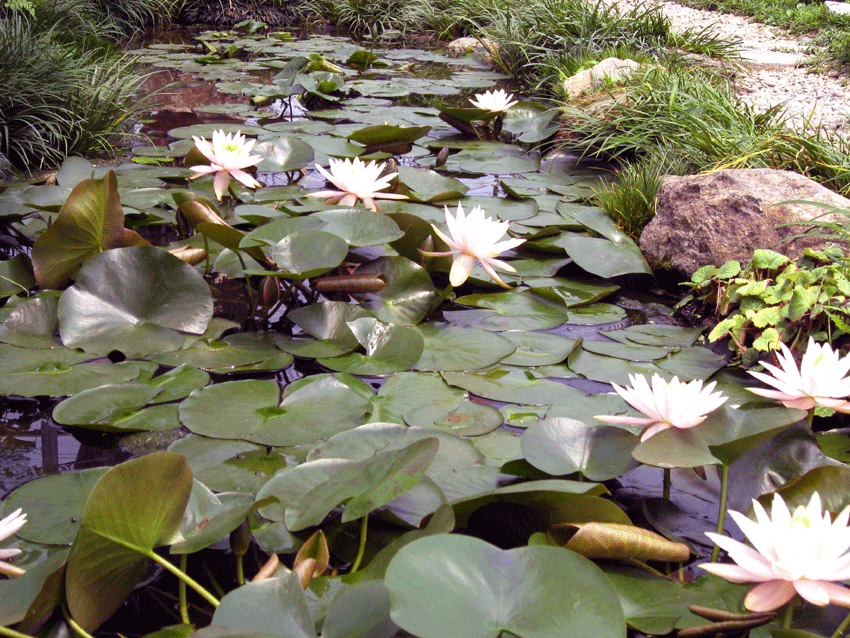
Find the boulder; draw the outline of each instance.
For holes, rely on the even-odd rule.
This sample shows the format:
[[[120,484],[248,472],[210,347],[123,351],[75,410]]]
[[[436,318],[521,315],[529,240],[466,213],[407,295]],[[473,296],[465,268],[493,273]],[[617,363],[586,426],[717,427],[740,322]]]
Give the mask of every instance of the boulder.
[[[621,59],[614,57],[609,57],[590,68],[582,71],[564,80],[563,87],[565,95],[578,95],[591,88],[598,88],[608,82],[622,79],[641,67],[639,63],[630,59]]]
[[[462,37],[452,41],[446,45],[446,51],[451,54],[458,55],[465,55],[470,51],[474,51],[483,57],[486,61],[490,62],[490,52],[495,50],[496,44],[488,38]]]
[[[736,260],[745,266],[751,259],[755,249],[770,248],[796,260],[807,247],[821,248],[830,243],[823,239],[812,237],[788,239],[803,232],[807,226],[775,226],[791,222],[808,221],[825,213],[825,208],[811,205],[783,203],[793,200],[813,201],[850,211],[850,200],[795,172],[763,168],[759,169],[726,169],[693,176],[665,176],[657,195],[657,214],[641,234],[639,245],[653,269],[672,269],[688,278],[703,265],[720,265],[729,260]],[[832,215],[822,219],[838,219]]]

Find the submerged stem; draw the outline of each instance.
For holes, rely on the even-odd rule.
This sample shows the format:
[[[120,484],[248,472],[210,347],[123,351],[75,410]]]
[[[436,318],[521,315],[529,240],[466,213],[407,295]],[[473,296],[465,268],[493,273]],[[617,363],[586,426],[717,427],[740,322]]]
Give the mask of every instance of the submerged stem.
[[[663,468],[663,498],[668,500],[670,499],[671,481],[671,468]]]
[[[187,574],[176,567],[167,560],[161,557],[155,553],[151,552],[149,557],[151,558],[193,589],[211,605],[216,608],[219,606],[219,601],[208,591]]]
[[[724,530],[726,514],[728,491],[728,478],[729,466],[726,464],[721,464],[721,484],[720,499],[716,533],[722,535]],[[716,563],[719,553],[719,546],[715,545],[712,554],[711,561]]]
[[[359,543],[358,553],[352,566],[350,573],[356,572],[359,568],[365,553],[367,535],[368,519],[368,513],[363,516],[361,520],[360,542]]]
[[[244,572],[243,565],[243,555],[236,555],[237,584],[240,586],[245,584]]]

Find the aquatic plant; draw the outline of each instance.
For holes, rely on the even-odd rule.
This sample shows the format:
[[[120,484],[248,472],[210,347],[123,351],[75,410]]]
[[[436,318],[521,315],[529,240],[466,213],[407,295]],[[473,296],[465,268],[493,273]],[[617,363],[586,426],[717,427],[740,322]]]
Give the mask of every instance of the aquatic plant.
[[[224,194],[228,189],[231,176],[235,178],[249,188],[256,188],[262,186],[258,181],[242,169],[254,166],[263,160],[262,156],[249,154],[256,140],[245,141],[245,136],[238,132],[225,134],[223,130],[218,130],[213,133],[212,144],[205,139],[194,136],[195,148],[208,160],[209,164],[186,163],[190,169],[198,173],[197,178],[202,175],[214,173],[214,190],[217,198],[220,202]]]
[[[340,203],[345,206],[353,206],[358,199],[362,200],[368,210],[380,212],[380,206],[374,199],[394,199],[398,200],[407,199],[406,195],[381,191],[390,188],[392,179],[396,177],[398,173],[385,173],[386,163],[378,164],[373,160],[367,164],[358,158],[341,160],[329,158],[330,172],[316,164],[317,170],[339,190],[335,191],[323,191],[307,194],[308,197],[328,198],[325,203],[330,204]]]
[[[837,582],[850,579],[850,529],[847,524],[850,508],[845,507],[833,522],[829,513],[822,510],[820,495],[815,491],[807,505],[799,505],[792,514],[780,494],[774,494],[770,517],[759,501],[753,500],[756,522],[733,510],[731,515],[750,542],[752,547],[727,537],[706,533],[710,538],[729,553],[735,565],[714,563],[701,565],[702,569],[736,583],[759,582],[747,595],[743,603],[748,610],[758,612],[775,610],[789,603],[798,595],[812,604],[823,606],[831,603],[850,608],[850,589]]]

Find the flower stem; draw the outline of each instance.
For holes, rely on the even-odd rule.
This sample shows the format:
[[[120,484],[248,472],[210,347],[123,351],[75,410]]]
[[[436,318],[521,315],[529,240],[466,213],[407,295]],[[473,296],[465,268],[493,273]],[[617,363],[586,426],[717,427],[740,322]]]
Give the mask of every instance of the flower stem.
[[[443,291],[439,294],[435,300],[431,305],[428,310],[426,317],[438,309],[438,308],[451,292],[453,290],[453,286],[449,283]]]
[[[241,586],[245,584],[244,572],[243,563],[243,555],[236,555],[237,584]]]
[[[806,419],[806,421],[810,428],[811,428],[813,424],[814,412],[814,408],[813,408],[808,411],[808,413]]]
[[[188,613],[186,584],[181,578],[178,582],[179,609],[182,623],[188,625],[190,624]],[[182,554],[180,558],[180,570],[185,573],[187,569],[188,554]]]
[[[721,464],[721,485],[719,509],[716,529],[716,533],[722,535],[724,530],[727,506],[728,488],[728,478],[729,466],[726,464]],[[719,546],[715,545],[712,554],[711,561],[716,563],[719,553]]]
[[[361,520],[360,542],[359,543],[358,553],[352,566],[350,573],[355,573],[359,568],[365,553],[367,535],[368,517],[368,512]]]
[[[663,498],[668,500],[670,499],[671,479],[671,472],[670,468],[663,468]]]
[[[793,609],[795,605],[797,596],[787,603],[782,609],[781,616],[781,629],[790,629],[791,627],[793,613]]]
[[[176,567],[167,560],[161,557],[152,551],[149,557],[159,564],[193,589],[211,605],[216,609],[219,605],[219,601],[208,591],[183,571]]]
[[[846,630],[850,624],[850,612],[848,612],[843,621],[832,635],[831,638],[841,638]]]

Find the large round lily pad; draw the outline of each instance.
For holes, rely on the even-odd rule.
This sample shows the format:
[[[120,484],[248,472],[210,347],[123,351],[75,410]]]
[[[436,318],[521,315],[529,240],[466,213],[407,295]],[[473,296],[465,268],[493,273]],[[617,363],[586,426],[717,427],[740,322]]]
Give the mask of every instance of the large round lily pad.
[[[508,634],[524,638],[553,638],[565,636],[581,636],[589,638],[614,638],[626,636],[626,622],[617,595],[601,571],[590,561],[567,550],[544,546],[522,547],[505,551],[476,538],[456,535],[439,535],[420,539],[400,549],[387,568],[385,582],[393,601],[391,615],[393,621],[407,631],[422,638],[499,638]]]
[[[179,410],[181,423],[197,434],[226,439],[240,439],[266,445],[285,446],[308,444],[362,424],[372,404],[364,397],[334,377],[325,377],[302,386],[281,400],[279,385],[274,381],[250,380],[235,381],[209,386],[193,393],[181,403]]]
[[[66,346],[100,354],[118,350],[128,355],[143,355],[155,352],[177,350],[186,343],[181,332],[203,334],[212,315],[213,307],[210,289],[198,271],[165,250],[148,246],[108,250],[92,258],[81,268],[74,285],[64,292],[59,302],[58,311],[61,338]]]

